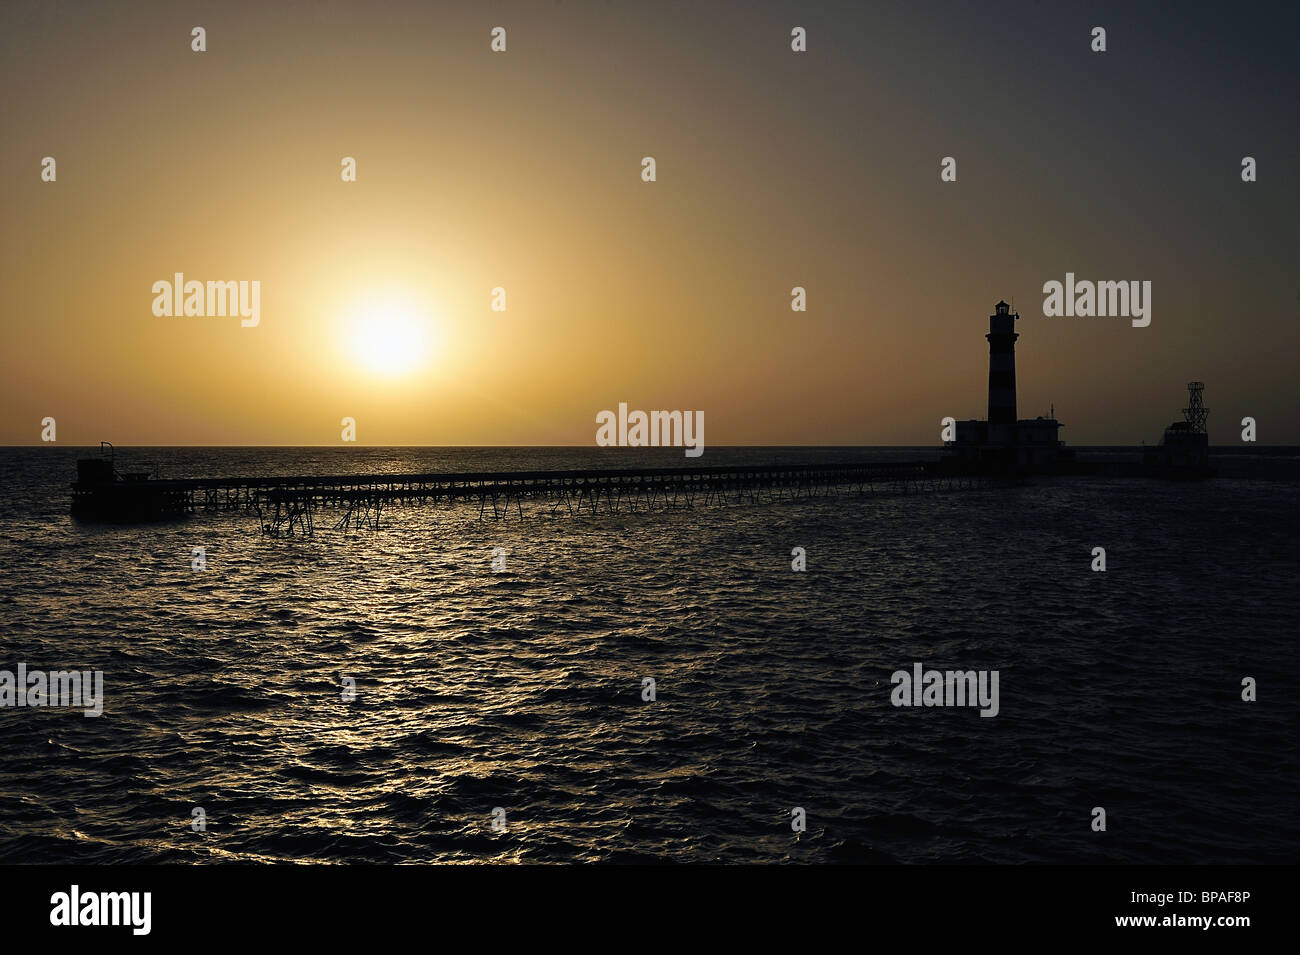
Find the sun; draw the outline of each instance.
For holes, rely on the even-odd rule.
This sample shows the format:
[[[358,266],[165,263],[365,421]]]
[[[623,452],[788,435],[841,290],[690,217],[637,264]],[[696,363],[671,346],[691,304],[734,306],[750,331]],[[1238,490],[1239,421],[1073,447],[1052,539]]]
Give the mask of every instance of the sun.
[[[418,309],[403,302],[382,302],[363,308],[352,322],[349,346],[352,357],[368,372],[387,377],[393,377],[409,373],[426,362],[431,346],[428,318]]]

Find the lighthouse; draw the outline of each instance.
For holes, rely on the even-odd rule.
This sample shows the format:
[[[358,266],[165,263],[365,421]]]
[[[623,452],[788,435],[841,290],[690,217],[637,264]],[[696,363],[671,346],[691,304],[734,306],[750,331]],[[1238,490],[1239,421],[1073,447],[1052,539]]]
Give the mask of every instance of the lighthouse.
[[[986,337],[989,347],[988,421],[991,431],[995,432],[1003,428],[1014,429],[1017,421],[1015,367],[1015,343],[1019,336],[1013,328],[1019,314],[1011,313],[1006,301],[999,301],[995,307],[995,313],[990,316],[990,330]]]
[[[1055,419],[1054,407],[1047,418],[1018,419],[1015,368],[1015,343],[1019,336],[1014,327],[1019,317],[1005,301],[999,301],[989,319],[989,332],[985,337],[989,344],[988,419],[956,421],[952,440],[945,439],[945,444],[952,458],[964,462],[964,466],[988,470],[1051,471],[1073,459],[1073,455],[1059,439],[1060,422]]]

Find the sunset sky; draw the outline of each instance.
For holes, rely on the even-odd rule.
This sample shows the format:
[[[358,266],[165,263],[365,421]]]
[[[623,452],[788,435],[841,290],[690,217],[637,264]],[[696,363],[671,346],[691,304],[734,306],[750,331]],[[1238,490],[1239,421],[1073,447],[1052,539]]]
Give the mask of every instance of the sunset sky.
[[[985,416],[988,316],[999,299],[1015,302],[1020,416],[1057,412],[1071,445],[1153,443],[1185,404],[1187,380],[1205,381],[1212,444],[1237,444],[1242,416],[1257,418],[1261,444],[1300,444],[1300,121],[1297,116],[1296,20],[1238,4],[1000,3],[993,9],[934,4],[486,2],[48,4],[10,1],[0,6],[0,280],[0,444],[40,444],[41,418],[56,417],[59,445],[338,445],[344,415],[366,445],[594,445],[596,413],[618,407],[703,410],[710,444],[938,444],[940,418]],[[1152,320],[1044,317],[1042,285],[1070,273],[1088,280],[1151,280]],[[188,279],[261,282],[260,325],[244,329],[238,317],[155,317],[152,284],[180,272]],[[958,182],[940,182],[941,157],[956,157]],[[808,52],[790,51],[791,27],[807,28]],[[791,312],[791,287],[807,288],[808,312]],[[1092,27],[1107,28],[1107,53],[1090,51]],[[492,27],[507,28],[507,52],[490,52]],[[1258,160],[1258,182],[1241,182],[1242,157]],[[342,157],[356,157],[357,182],[340,181]],[[641,157],[657,159],[657,182],[641,181]],[[207,52],[190,51],[192,27],[206,28]],[[57,182],[41,181],[42,157],[57,159]],[[388,337],[366,346],[368,314]],[[507,311],[491,311],[496,286],[507,290]]]

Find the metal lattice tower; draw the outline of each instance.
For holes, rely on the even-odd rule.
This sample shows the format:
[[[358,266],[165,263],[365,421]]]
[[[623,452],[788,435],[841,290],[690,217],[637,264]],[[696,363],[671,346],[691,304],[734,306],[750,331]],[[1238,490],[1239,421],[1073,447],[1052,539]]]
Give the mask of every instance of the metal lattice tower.
[[[1195,381],[1188,384],[1189,398],[1189,407],[1183,409],[1183,414],[1193,433],[1206,433],[1206,422],[1209,411],[1203,404],[1202,395],[1205,387],[1203,383]]]

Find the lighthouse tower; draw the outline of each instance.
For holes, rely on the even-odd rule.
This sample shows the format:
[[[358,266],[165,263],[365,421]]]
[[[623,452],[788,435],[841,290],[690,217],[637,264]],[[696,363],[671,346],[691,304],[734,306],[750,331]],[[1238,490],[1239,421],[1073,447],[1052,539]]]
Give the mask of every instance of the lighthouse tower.
[[[1011,312],[1006,301],[999,301],[995,307],[995,313],[990,318],[990,331],[986,338],[989,343],[988,421],[990,433],[989,438],[994,441],[1007,440],[1015,428],[1017,420],[1014,346],[1018,336],[1013,327],[1018,315]]]
[[[986,420],[955,421],[954,438],[945,443],[954,459],[963,462],[962,466],[998,471],[1014,469],[1024,472],[1034,470],[1051,471],[1072,460],[1073,454],[1059,439],[1060,422],[1055,419],[1054,407],[1047,418],[1018,419],[1015,368],[1015,343],[1019,336],[1014,327],[1018,318],[1005,301],[999,301],[990,317],[990,331],[986,336],[989,346],[988,416]]]

